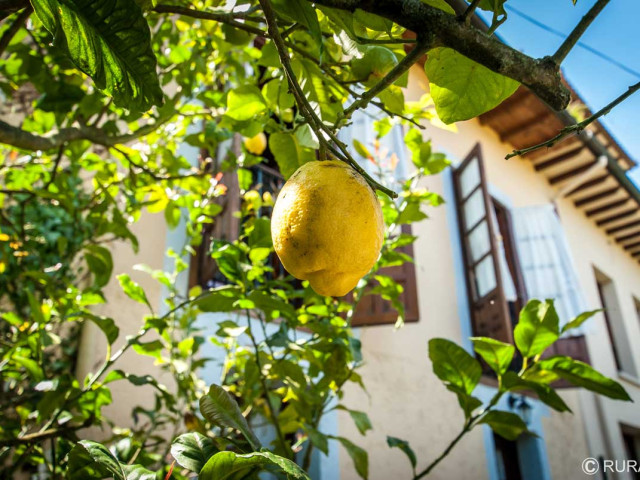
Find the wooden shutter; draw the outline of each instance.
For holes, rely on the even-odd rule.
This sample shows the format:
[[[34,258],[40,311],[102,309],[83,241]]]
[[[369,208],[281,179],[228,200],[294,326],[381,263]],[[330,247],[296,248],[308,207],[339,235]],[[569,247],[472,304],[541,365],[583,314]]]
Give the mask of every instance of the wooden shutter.
[[[512,325],[502,286],[501,273],[495,238],[495,230],[490,213],[492,206],[487,187],[480,146],[478,143],[466,158],[454,172],[454,182],[459,226],[462,244],[467,288],[471,312],[473,333],[478,336],[484,336],[507,342],[512,343]]]
[[[419,318],[418,302],[415,267],[414,263],[408,262],[400,266],[388,267],[380,270],[380,274],[390,276],[404,288],[400,298],[405,308],[405,322],[417,322]],[[352,320],[352,326],[359,326],[389,324],[395,324],[398,316],[397,311],[392,307],[390,302],[382,299],[377,295],[364,295],[360,301]],[[414,258],[413,244],[397,249]],[[410,226],[404,224],[401,232],[411,234]]]

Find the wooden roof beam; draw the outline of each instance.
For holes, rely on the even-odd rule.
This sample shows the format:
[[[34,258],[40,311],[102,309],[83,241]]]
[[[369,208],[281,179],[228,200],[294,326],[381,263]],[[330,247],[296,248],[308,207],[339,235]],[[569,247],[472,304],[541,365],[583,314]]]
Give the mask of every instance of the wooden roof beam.
[[[638,221],[633,221],[623,225],[616,226],[606,230],[606,234],[611,234],[628,229],[633,227],[640,226],[640,220],[636,220]]]
[[[632,244],[626,245],[624,247],[625,250],[632,250],[636,248],[640,247],[640,241]]]
[[[566,197],[572,195],[580,191],[596,186],[604,182],[609,178],[609,173],[604,174],[586,182],[567,193]]]
[[[640,211],[637,207],[631,209],[611,217],[606,218],[598,221],[595,223],[599,226],[605,225],[622,219],[632,215]]]
[[[621,243],[625,241],[633,239],[636,237],[640,238],[640,230],[625,235],[624,236],[615,238],[617,242]]]
[[[499,135],[503,142],[511,142],[512,139],[520,134],[537,125],[548,118],[554,115],[549,109],[545,109],[541,114],[537,115],[530,119],[509,129]]]
[[[574,203],[576,207],[581,207],[588,204],[605,198],[615,194],[621,189],[620,185],[615,187],[611,188],[596,194],[591,195],[579,200],[576,200]]]
[[[627,197],[627,198],[609,203],[605,205],[588,210],[584,213],[589,217],[594,216],[617,208],[622,206],[629,202],[630,198],[631,197]]]
[[[541,171],[559,164],[569,159],[578,155],[586,149],[586,146],[582,145],[562,154],[543,161],[534,165],[534,169],[537,171]]]
[[[570,179],[570,178],[585,172],[596,165],[598,164],[597,160],[594,160],[588,163],[572,169],[568,171],[557,175],[549,179],[549,183],[552,185],[563,182],[564,181]]]

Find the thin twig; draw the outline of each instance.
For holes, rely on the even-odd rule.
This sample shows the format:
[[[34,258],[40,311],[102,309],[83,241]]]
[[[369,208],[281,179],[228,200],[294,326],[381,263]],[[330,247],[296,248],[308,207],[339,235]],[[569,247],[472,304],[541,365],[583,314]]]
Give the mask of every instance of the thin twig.
[[[32,7],[29,5],[19,14],[9,28],[5,31],[0,39],[0,55],[2,55],[14,36],[24,24],[33,11]]]
[[[571,50],[575,45],[586,30],[609,2],[609,0],[598,0],[587,13],[583,17],[573,30],[558,49],[555,54],[551,57],[556,64],[561,64]]]
[[[264,376],[262,372],[262,365],[260,359],[260,350],[257,342],[252,332],[251,321],[251,316],[249,310],[246,311],[248,326],[247,333],[254,347],[256,358],[256,362],[259,374],[259,379],[265,394],[265,400],[269,411],[272,418],[274,427],[275,427],[279,443],[280,443],[284,453],[289,458],[293,457],[291,447],[287,445],[286,441],[283,434],[278,421],[278,417],[276,413],[269,394],[270,393]]]
[[[460,20],[466,24],[469,25],[473,14],[474,12],[481,0],[473,0],[471,3],[460,17]]]
[[[48,190],[48,187],[53,184],[56,178],[58,169],[64,153],[65,144],[64,143],[60,145],[50,176],[50,178],[44,187],[44,190]]]
[[[298,82],[292,67],[290,58],[283,40],[279,32],[274,10],[269,0],[259,0],[264,12],[269,34],[278,52],[281,63],[295,99],[301,113],[309,125],[316,133],[320,142],[324,143],[328,150],[339,159],[351,165],[369,184],[373,188],[381,191],[392,198],[396,198],[397,194],[374,180],[353,158],[348,151],[345,144],[339,140],[333,131],[324,124],[309,104],[303,91]],[[329,136],[329,141],[325,138]]]
[[[374,97],[391,85],[420,59],[423,55],[431,46],[431,42],[426,37],[418,40],[416,45],[400,62],[369,90],[362,95],[359,99],[355,101],[345,110],[343,114],[336,123],[349,119],[354,112],[359,109],[365,108]]]
[[[266,33],[260,29],[246,24],[242,22],[237,21],[236,18],[242,18],[232,13],[222,13],[206,12],[184,7],[164,4],[157,4],[153,10],[158,13],[172,13],[181,15],[224,23],[256,35],[266,37]]]
[[[640,89],[640,81],[637,84],[630,86],[626,92],[618,97],[613,101],[591,116],[584,120],[575,124],[565,127],[554,137],[546,141],[530,147],[513,151],[504,158],[507,160],[515,156],[523,155],[545,147],[551,147],[561,140],[573,134],[577,134],[581,132],[592,123],[599,118],[607,114],[619,104]]]

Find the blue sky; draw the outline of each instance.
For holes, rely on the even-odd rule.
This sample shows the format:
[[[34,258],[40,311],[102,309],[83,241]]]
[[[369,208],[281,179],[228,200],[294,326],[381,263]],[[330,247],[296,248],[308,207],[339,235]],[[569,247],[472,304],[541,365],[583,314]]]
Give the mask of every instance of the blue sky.
[[[571,0],[508,0],[505,5],[510,18],[496,31],[508,44],[530,55],[538,57],[553,53],[562,42],[562,38],[524,19],[518,12],[524,13],[554,30],[568,34],[596,0],[578,0],[575,7]],[[582,42],[640,73],[640,29],[636,13],[639,0],[612,0],[581,38]],[[631,85],[637,83],[640,79],[576,45],[563,64],[564,74],[592,111],[596,111],[620,95]],[[601,120],[619,143],[635,161],[640,163],[640,91],[633,95]],[[640,187],[640,168],[636,167],[628,176]]]

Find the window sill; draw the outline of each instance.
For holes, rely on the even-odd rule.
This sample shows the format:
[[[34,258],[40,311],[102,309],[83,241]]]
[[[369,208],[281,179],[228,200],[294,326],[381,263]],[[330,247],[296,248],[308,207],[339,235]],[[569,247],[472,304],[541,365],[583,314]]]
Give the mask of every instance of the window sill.
[[[636,387],[640,387],[640,378],[623,371],[618,371],[618,378],[622,380],[635,386]]]

